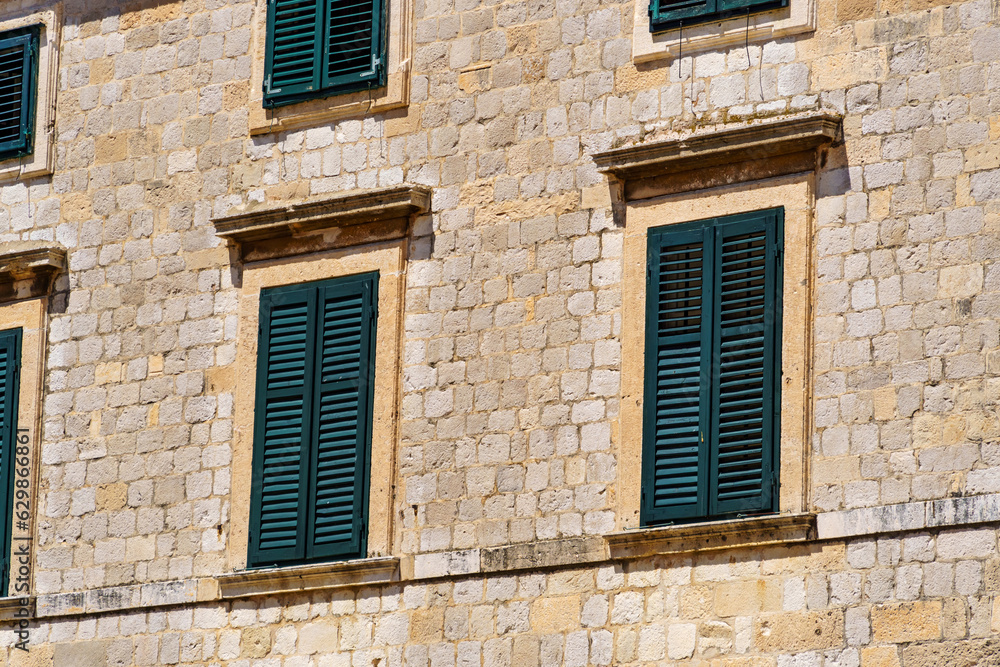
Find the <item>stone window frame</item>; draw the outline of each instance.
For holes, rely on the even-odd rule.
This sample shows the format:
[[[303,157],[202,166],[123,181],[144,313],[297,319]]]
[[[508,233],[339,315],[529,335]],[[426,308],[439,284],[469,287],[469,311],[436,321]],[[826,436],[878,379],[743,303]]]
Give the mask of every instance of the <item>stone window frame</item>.
[[[641,489],[638,484],[624,484],[623,480],[641,480],[646,311],[646,253],[649,228],[772,208],[777,201],[784,206],[783,288],[781,401],[778,515],[804,516],[808,511],[809,440],[812,429],[812,309],[815,275],[813,251],[816,178],[818,167],[826,162],[829,146],[840,138],[840,118],[821,112],[776,119],[736,127],[710,128],[679,139],[614,150],[593,156],[599,170],[609,175],[614,213],[625,231],[623,244],[622,357],[621,405],[616,446],[618,455],[617,529],[624,532],[607,538],[624,546],[640,539],[662,544],[679,527],[643,527],[640,523]]]
[[[35,109],[33,147],[30,155],[0,161],[0,183],[11,180],[30,178],[53,173],[55,166],[55,119],[58,84],[58,66],[62,26],[61,3],[52,8],[25,10],[23,6],[18,8],[0,9],[0,32],[37,25],[42,25],[39,36],[38,70]]]
[[[787,7],[769,10],[749,15],[749,23],[746,15],[711,21],[655,33],[650,32],[649,6],[648,0],[635,0],[634,7],[632,59],[634,63],[648,62],[703,50],[741,45],[749,41],[771,40],[814,31],[817,25],[818,0],[790,0]]]
[[[249,100],[249,131],[252,136],[319,125],[344,118],[382,112],[407,106],[410,96],[413,44],[412,19],[415,9],[413,0],[387,0],[385,85],[374,89],[340,94],[272,108],[264,108],[263,90],[267,25],[267,0],[256,0],[251,38],[251,70]]]
[[[33,565],[38,523],[39,493],[43,408],[43,384],[50,295],[57,275],[66,269],[66,253],[64,248],[40,242],[8,242],[0,253],[0,330],[20,328],[22,332],[18,400],[17,427],[19,431],[26,430],[29,464],[29,513],[28,528],[18,527],[19,521],[13,521],[10,560],[11,567],[10,588],[5,597],[0,595],[0,618],[10,618],[30,600],[34,590],[34,573],[30,572],[19,581],[19,568],[26,563],[30,571]],[[29,551],[27,559],[17,550],[25,544]],[[17,507],[12,503],[12,515],[16,517]],[[18,583],[26,585],[26,589],[18,590]]]
[[[215,220],[217,235],[228,240],[237,258],[238,311],[232,473],[232,508],[227,548],[230,573],[218,577],[221,595],[227,598],[274,591],[298,590],[397,580],[399,559],[393,556],[396,526],[393,517],[395,465],[401,400],[403,307],[410,232],[415,216],[429,211],[431,193],[426,188],[400,187],[352,193],[277,209],[251,210]],[[367,549],[365,558],[256,569],[247,569],[259,323],[260,294],[262,289],[372,272],[379,272],[371,459]]]

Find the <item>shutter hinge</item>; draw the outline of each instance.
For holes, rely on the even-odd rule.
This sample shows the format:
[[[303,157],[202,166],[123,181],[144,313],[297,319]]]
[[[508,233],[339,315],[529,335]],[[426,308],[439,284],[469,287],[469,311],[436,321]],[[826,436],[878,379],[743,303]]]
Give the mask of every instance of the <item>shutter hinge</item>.
[[[263,84],[264,92],[268,95],[271,91],[271,75],[269,74],[265,79]]]

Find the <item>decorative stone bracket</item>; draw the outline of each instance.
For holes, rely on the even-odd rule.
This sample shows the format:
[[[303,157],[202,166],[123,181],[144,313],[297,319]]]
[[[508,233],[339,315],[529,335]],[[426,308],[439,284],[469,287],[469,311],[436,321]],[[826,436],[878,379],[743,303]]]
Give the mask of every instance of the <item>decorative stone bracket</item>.
[[[596,153],[592,157],[599,171],[610,176],[619,187],[616,200],[623,202],[814,170],[825,162],[824,149],[842,140],[841,117],[825,112],[820,112],[765,120],[744,125],[694,132],[678,139],[645,144]]]
[[[61,246],[47,244],[43,242],[24,241],[5,243],[0,251],[0,303],[41,297],[49,295],[56,276],[66,268],[66,250]]]
[[[273,259],[402,238],[408,234],[413,216],[425,213],[430,209],[431,191],[425,187],[400,186],[391,188],[350,192],[333,197],[277,208],[262,208],[220,217],[214,220],[217,234],[237,249],[241,261],[248,262]]]

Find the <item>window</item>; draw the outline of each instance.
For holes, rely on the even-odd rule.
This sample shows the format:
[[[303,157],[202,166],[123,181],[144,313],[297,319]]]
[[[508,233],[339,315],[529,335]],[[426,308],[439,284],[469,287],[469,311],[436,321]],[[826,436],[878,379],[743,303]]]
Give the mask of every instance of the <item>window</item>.
[[[32,153],[33,147],[37,78],[40,25],[26,28],[0,33],[0,160],[24,156]]]
[[[0,597],[8,594],[10,580],[12,528],[14,512],[14,455],[17,444],[17,423],[22,329],[0,330],[0,550]]]
[[[747,15],[751,12],[758,12],[787,6],[789,0],[649,0],[650,31],[656,31],[717,20],[735,15]]]
[[[385,83],[385,50],[383,33],[383,5],[381,0],[272,0],[268,3],[264,90],[264,106],[271,107],[290,104],[298,101],[381,86]]]
[[[647,525],[701,520],[777,511],[778,497],[779,442],[783,208],[650,228],[647,241],[645,371],[643,430],[641,524]]]
[[[261,290],[249,547],[248,564],[252,567],[343,559],[366,556],[369,473],[373,414],[374,343],[376,332],[378,272]]]

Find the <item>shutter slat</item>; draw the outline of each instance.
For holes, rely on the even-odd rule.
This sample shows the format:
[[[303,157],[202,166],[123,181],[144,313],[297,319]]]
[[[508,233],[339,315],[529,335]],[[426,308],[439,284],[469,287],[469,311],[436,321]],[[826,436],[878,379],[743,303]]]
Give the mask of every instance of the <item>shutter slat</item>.
[[[359,82],[375,76],[374,61],[380,50],[381,3],[374,0],[326,0],[328,28],[327,35],[327,62],[325,74],[328,85],[343,85],[354,81]]]
[[[31,152],[33,121],[32,113],[35,83],[35,55],[37,51],[38,29],[34,27],[26,31],[16,31],[0,34],[0,160],[27,154]]]
[[[265,66],[269,84],[265,86],[265,95],[268,99],[276,95],[286,96],[318,91],[320,87],[320,45],[323,17],[315,0],[273,0],[268,6],[268,45]]]

